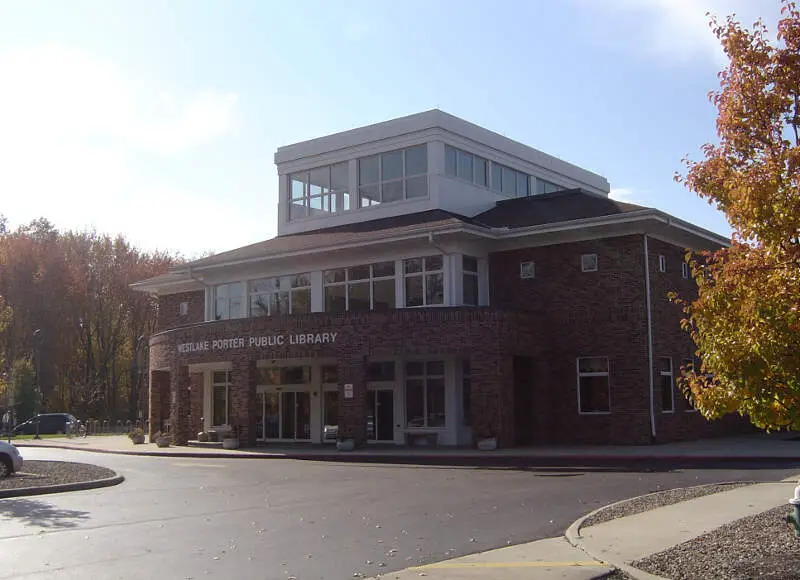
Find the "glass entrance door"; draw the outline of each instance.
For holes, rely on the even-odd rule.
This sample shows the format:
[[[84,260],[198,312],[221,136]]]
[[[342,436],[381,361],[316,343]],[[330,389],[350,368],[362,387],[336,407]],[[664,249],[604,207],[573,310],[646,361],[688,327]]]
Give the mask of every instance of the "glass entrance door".
[[[268,391],[257,394],[261,415],[258,422],[257,432],[262,440],[302,441],[311,440],[311,397],[308,391],[286,391],[282,392]]]
[[[394,392],[390,389],[376,389],[367,391],[367,423],[368,439],[375,441],[394,441]]]

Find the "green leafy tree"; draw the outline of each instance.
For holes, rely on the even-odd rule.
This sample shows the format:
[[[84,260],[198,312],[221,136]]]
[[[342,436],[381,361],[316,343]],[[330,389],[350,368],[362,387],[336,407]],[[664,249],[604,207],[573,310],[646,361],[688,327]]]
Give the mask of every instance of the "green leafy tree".
[[[677,178],[700,196],[723,211],[733,230],[731,247],[703,254],[690,260],[698,291],[696,300],[682,302],[686,316],[683,323],[697,346],[700,367],[686,369],[679,383],[696,408],[708,418],[716,418],[733,411],[748,416],[752,423],[763,429],[800,429],[800,15],[794,1],[783,0],[776,42],[771,41],[765,25],[759,20],[748,30],[730,16],[723,24],[712,18],[712,27],[730,61],[720,75],[720,88],[709,96],[718,111],[717,128],[719,143],[703,146],[704,160],[697,162],[687,161],[687,175]]]
[[[40,398],[36,388],[36,375],[33,363],[28,359],[16,359],[12,366],[11,379],[11,383],[14,394],[14,399],[16,406],[16,413],[18,420],[25,420],[36,414],[39,410],[40,406]]]

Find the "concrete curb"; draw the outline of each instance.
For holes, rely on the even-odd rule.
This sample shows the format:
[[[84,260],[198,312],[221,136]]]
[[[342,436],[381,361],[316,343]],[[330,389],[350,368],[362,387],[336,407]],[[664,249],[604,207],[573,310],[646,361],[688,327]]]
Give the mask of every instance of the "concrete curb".
[[[642,498],[653,496],[668,490],[663,490],[629,498],[600,507],[588,513],[574,521],[567,529],[564,535],[566,539],[570,544],[586,553],[590,557],[603,563],[621,570],[636,580],[670,580],[667,578],[652,574],[631,566],[624,562],[617,562],[604,559],[587,548],[580,535],[580,531],[583,526],[584,522],[594,515],[604,510]],[[727,481],[673,489],[695,489],[713,486],[749,482],[731,481]]]
[[[140,451],[119,449],[115,450],[93,447],[78,447],[56,444],[14,443],[17,447],[61,449],[134,456],[160,457],[229,459],[286,459],[327,462],[353,463],[377,463],[456,466],[521,467],[616,468],[635,471],[652,469],[706,467],[710,464],[784,465],[800,465],[800,457],[747,456],[638,455],[553,455],[496,454],[492,451],[466,454],[455,453],[441,454],[403,454],[372,452],[343,452],[331,453],[253,452],[243,451],[233,454],[210,451]]]
[[[80,482],[42,486],[0,490],[0,499],[4,499],[17,497],[38,495],[94,489],[113,486],[117,485],[123,482],[125,478],[119,474],[114,474],[116,475],[105,478]]]

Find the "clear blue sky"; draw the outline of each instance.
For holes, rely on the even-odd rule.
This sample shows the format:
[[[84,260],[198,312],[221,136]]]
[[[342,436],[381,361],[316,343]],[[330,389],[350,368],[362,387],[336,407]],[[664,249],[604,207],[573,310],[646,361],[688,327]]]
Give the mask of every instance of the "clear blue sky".
[[[204,251],[220,251],[274,236],[277,183],[273,154],[278,146],[436,107],[601,174],[609,180],[616,197],[663,210],[723,234],[730,233],[723,216],[672,180],[685,153],[698,160],[701,144],[714,139],[715,112],[706,98],[724,61],[704,17],[707,10],[723,15],[734,11],[748,24],[761,15],[773,30],[779,0],[458,0],[410,0],[400,3],[381,0],[94,0],[0,0],[0,211],[15,226],[42,215],[60,227],[124,234],[139,247],[165,249],[191,256]]]

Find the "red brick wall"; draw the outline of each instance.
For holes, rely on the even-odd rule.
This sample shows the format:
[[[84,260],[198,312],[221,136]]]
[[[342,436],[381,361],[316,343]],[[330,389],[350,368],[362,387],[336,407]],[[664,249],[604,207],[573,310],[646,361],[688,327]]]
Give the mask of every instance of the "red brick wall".
[[[191,387],[190,398],[189,438],[194,440],[199,432],[203,430],[203,413],[204,377],[204,373],[190,373],[190,383]]]
[[[157,331],[165,330],[178,327],[186,324],[201,322],[205,320],[205,294],[203,290],[188,292],[158,296],[158,303]],[[184,316],[180,316],[180,305],[183,301],[188,303],[188,313]]]

